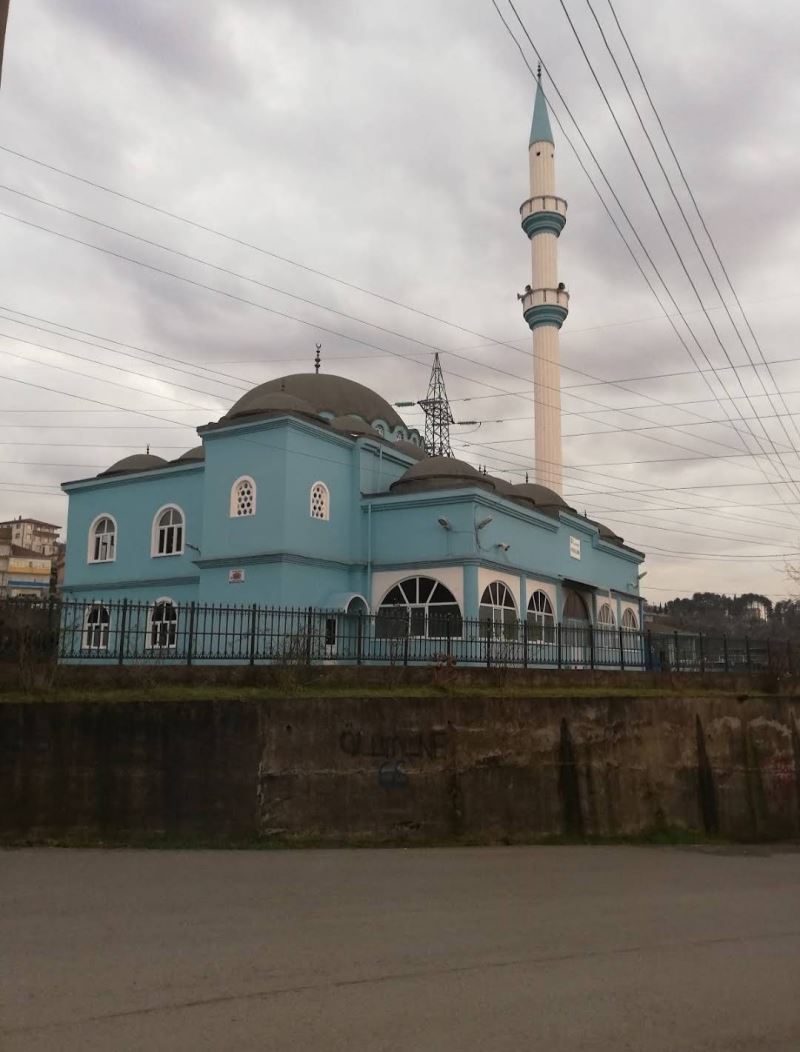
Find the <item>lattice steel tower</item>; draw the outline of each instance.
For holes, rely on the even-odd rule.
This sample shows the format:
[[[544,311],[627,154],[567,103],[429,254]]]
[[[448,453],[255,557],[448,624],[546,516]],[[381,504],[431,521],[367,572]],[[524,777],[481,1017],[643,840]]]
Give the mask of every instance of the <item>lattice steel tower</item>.
[[[424,438],[426,450],[429,456],[440,456],[453,457],[450,441],[450,425],[454,423],[447,395],[438,352],[434,356],[433,365],[426,398],[418,403],[425,413],[425,434]]]

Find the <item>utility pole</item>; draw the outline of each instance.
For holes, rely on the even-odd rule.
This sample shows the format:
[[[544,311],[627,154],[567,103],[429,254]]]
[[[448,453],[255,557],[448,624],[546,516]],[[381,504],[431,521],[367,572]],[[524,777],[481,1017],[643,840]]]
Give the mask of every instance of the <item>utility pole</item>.
[[[429,456],[453,457],[450,441],[450,425],[455,423],[448,400],[438,352],[434,356],[433,365],[426,398],[418,403],[425,413],[425,447]]]

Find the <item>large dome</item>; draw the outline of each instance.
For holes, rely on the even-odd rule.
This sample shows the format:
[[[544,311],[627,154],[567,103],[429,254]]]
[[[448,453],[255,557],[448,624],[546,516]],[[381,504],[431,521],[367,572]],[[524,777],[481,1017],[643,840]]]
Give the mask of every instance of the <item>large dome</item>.
[[[301,373],[278,378],[259,385],[240,398],[228,411],[222,419],[230,420],[243,416],[274,411],[273,397],[282,394],[300,400],[315,413],[329,413],[336,417],[354,415],[360,417],[369,425],[380,419],[393,428],[406,425],[394,409],[379,395],[360,383],[341,377],[329,374]],[[267,409],[261,408],[266,403]]]
[[[116,462],[110,467],[97,475],[99,477],[140,472],[163,466],[168,463],[165,459],[155,455],[147,453],[130,455]]]
[[[410,467],[401,477],[391,484],[390,489],[393,493],[406,493],[477,486],[494,491],[495,486],[492,479],[484,475],[468,463],[451,457],[426,457]]]

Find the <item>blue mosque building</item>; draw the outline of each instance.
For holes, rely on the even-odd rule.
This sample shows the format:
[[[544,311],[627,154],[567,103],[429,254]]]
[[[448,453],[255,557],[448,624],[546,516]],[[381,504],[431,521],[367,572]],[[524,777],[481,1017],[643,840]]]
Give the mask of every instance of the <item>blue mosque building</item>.
[[[536,414],[536,482],[511,484],[450,456],[430,455],[419,432],[408,425],[382,395],[355,381],[317,371],[271,379],[245,394],[220,419],[198,428],[199,444],[173,461],[148,453],[126,457],[94,477],[63,484],[69,503],[64,595],[74,620],[71,656],[156,656],[183,660],[190,645],[202,654],[240,657],[266,635],[260,619],[270,610],[269,648],[257,651],[264,658],[276,655],[275,610],[307,610],[321,626],[313,653],[342,659],[345,644],[351,651],[353,618],[366,625],[358,647],[384,640],[414,640],[417,655],[465,645],[474,625],[477,636],[549,645],[560,626],[594,626],[607,635],[641,627],[640,568],[644,556],[605,526],[581,515],[562,498],[558,333],[568,311],[568,292],[556,278],[557,242],[566,218],[566,202],[554,195],[554,146],[543,93],[538,85],[530,143],[531,195],[521,208],[522,225],[531,242],[533,280],[522,298],[523,314],[532,331]]]

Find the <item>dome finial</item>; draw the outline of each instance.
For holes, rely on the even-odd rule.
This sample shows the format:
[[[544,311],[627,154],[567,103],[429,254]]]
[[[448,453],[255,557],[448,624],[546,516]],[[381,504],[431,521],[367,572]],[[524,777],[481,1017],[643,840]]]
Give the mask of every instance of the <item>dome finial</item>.
[[[537,80],[541,83],[542,72],[542,68],[541,63],[540,61],[537,66]]]
[[[321,362],[321,355],[322,343],[315,343],[316,354],[314,363],[315,367],[315,374],[319,374]]]
[[[146,448],[146,455],[149,455],[150,453],[150,445],[151,444],[147,443]]]

